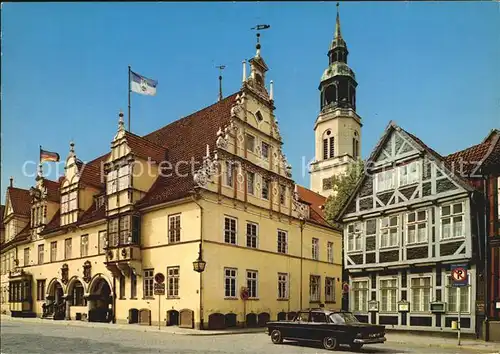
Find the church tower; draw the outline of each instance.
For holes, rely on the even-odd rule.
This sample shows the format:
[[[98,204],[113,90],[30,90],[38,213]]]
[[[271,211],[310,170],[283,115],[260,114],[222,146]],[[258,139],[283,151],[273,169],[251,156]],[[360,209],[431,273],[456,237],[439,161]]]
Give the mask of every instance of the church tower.
[[[315,136],[315,158],[310,167],[311,190],[325,196],[331,195],[333,191],[330,181],[330,177],[344,173],[348,165],[360,157],[361,145],[361,118],[356,112],[356,90],[357,84],[353,70],[348,66],[347,61],[349,52],[341,33],[339,10],[337,5],[337,13],[335,31],[328,53],[329,66],[322,75],[319,87],[320,95],[320,112],[316,120],[314,128]]]

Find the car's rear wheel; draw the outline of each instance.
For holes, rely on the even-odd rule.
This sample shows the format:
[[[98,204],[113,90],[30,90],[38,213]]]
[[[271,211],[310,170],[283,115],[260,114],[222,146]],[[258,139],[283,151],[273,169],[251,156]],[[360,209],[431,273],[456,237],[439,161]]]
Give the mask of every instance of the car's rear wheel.
[[[280,331],[276,329],[271,332],[271,339],[274,344],[281,344],[283,341],[282,335]]]
[[[323,340],[323,345],[324,349],[331,350],[336,350],[338,347],[337,339],[333,337],[325,337]]]
[[[363,346],[363,344],[357,343],[351,343],[350,346],[351,349],[355,351],[359,351]]]

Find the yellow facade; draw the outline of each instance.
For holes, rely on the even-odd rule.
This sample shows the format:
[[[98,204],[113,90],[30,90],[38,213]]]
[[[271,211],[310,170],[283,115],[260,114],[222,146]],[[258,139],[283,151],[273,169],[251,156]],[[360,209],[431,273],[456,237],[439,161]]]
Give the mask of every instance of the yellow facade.
[[[27,240],[14,244],[18,264],[2,277],[8,280],[10,289],[10,311],[15,315],[34,313],[39,316],[70,320],[108,321],[149,324],[180,325],[184,327],[221,328],[245,324],[251,326],[282,318],[302,308],[324,306],[337,309],[341,307],[342,242],[340,232],[328,226],[321,215],[322,197],[295,185],[282,150],[282,142],[274,112],[274,102],[264,83],[267,67],[260,55],[260,45],[256,55],[250,62],[250,74],[243,82],[241,91],[205,109],[143,137],[125,131],[122,114],[108,153],[85,165],[77,160],[73,142],[66,163],[65,175],[59,181],[59,188],[47,194],[34,192],[30,202],[32,215],[43,206],[46,214],[32,217]],[[166,176],[163,161],[177,165],[191,161],[200,162],[193,167],[172,171],[176,176]],[[166,294],[154,295],[156,273],[165,275]],[[207,266],[202,273],[193,270],[195,260],[203,260]],[[41,191],[48,182],[40,175],[34,188]],[[2,246],[2,257],[12,252]]]

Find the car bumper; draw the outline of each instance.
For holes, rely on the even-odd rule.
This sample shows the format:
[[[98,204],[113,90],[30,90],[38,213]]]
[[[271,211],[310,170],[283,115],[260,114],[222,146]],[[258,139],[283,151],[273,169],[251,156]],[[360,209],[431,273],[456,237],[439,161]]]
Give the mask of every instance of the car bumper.
[[[385,337],[382,337],[378,338],[374,338],[358,339],[354,339],[353,342],[357,344],[370,344],[379,343],[383,343],[387,340],[386,339]]]

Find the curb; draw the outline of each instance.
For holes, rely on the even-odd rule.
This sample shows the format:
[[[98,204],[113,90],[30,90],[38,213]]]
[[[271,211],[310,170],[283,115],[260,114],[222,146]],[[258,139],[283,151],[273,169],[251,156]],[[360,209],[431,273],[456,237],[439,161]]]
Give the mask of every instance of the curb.
[[[423,344],[417,343],[412,343],[412,345],[422,347],[431,347],[449,349],[455,349],[460,350],[458,349],[472,350],[477,352],[493,354],[497,353],[500,354],[500,351],[495,348],[479,348],[475,346],[467,345],[462,345],[460,346],[451,344],[427,343],[429,344],[421,343]],[[398,340],[387,340],[386,343],[392,343],[406,345],[410,344],[406,341]]]

